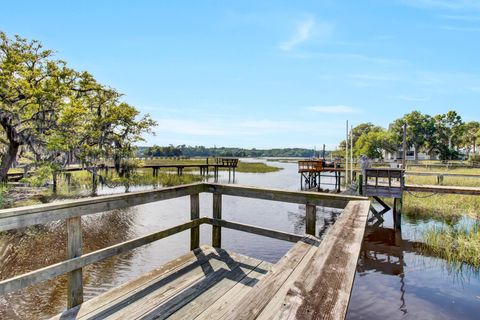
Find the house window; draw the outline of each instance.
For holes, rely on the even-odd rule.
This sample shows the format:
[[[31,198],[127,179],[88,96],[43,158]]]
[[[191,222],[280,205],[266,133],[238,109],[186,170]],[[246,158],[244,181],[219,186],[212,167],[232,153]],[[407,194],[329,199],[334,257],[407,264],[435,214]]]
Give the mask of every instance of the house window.
[[[415,154],[415,152],[413,151],[407,151],[406,154],[406,156],[413,157]]]

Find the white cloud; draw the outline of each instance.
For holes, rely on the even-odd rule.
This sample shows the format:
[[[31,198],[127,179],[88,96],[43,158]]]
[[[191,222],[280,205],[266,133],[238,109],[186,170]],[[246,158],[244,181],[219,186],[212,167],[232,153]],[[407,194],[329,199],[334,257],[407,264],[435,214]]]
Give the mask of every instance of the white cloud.
[[[342,105],[333,105],[329,106],[314,106],[308,107],[308,110],[315,112],[321,113],[336,114],[345,114],[360,113],[359,109],[348,106]]]
[[[280,43],[279,48],[284,51],[291,51],[293,50],[313,37],[325,38],[329,36],[333,29],[333,24],[326,22],[316,22],[313,17],[309,17],[297,24],[294,34],[286,41]]]

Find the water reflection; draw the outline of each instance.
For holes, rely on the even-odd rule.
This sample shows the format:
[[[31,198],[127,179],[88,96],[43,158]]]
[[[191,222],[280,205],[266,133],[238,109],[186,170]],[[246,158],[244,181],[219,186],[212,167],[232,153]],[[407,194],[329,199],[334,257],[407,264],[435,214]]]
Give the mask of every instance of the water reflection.
[[[401,230],[396,230],[387,226],[367,226],[357,267],[357,271],[347,318],[352,319],[400,319],[405,317],[419,319],[476,319],[480,308],[480,277],[478,271],[462,263],[460,268],[452,268],[452,265],[439,258],[436,253],[418,240],[419,236],[418,231],[430,224],[440,222],[432,220],[409,217]],[[468,281],[464,281],[464,274],[469,274]],[[385,222],[391,221],[391,217],[387,216]]]

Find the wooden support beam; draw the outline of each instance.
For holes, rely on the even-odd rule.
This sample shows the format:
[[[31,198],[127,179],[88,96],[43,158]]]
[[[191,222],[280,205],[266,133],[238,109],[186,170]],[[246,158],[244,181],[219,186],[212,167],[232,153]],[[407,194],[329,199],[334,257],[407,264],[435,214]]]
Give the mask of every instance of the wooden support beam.
[[[218,193],[213,193],[213,218],[216,219],[222,219],[222,194]],[[219,226],[213,226],[212,231],[212,246],[220,248],[221,246],[221,227]]]
[[[395,229],[401,229],[401,214],[403,203],[403,199],[401,198],[394,198],[393,218],[394,226]]]
[[[192,221],[200,218],[200,211],[199,194],[192,194],[190,197],[190,201],[191,217],[190,217]],[[200,228],[201,227],[197,226],[191,228],[190,241],[190,250],[195,250],[193,249],[199,248],[200,236]]]
[[[82,240],[81,217],[73,217],[67,219],[66,223],[67,225],[67,259],[77,258],[82,255]],[[72,308],[82,303],[83,301],[83,275],[82,268],[78,268],[68,273],[67,288],[67,307]]]
[[[220,193],[224,195],[237,196],[247,198],[252,198],[275,201],[294,203],[303,204],[307,203],[318,206],[327,207],[338,208],[342,209],[346,207],[347,203],[352,200],[368,200],[368,198],[356,196],[351,196],[332,194],[328,193],[308,192],[304,191],[302,192],[277,189],[271,189],[233,185],[227,185],[211,183],[206,184],[206,191],[213,193]]]
[[[208,223],[212,225],[245,232],[281,240],[292,242],[296,242],[302,239],[303,236],[285,232],[265,228],[234,222],[225,220],[208,218]]]
[[[385,208],[381,211],[385,211],[385,212],[391,209],[381,198],[377,196],[373,196],[374,199]]]
[[[306,225],[305,230],[306,234],[313,235],[311,236],[316,236],[316,206],[311,204],[306,203]]]

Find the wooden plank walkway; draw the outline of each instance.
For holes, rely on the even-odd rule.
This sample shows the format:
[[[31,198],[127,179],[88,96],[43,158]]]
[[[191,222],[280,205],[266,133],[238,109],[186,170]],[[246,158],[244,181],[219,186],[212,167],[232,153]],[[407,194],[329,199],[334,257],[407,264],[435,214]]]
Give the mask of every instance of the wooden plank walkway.
[[[350,201],[335,223],[327,232],[323,241],[313,236],[306,236],[300,240],[273,266],[267,262],[208,246],[203,246],[143,276],[58,315],[52,319],[206,319],[344,319],[347,309],[370,204],[368,201]]]
[[[248,292],[272,268],[270,263],[208,246],[202,247],[176,259],[136,279],[92,299],[51,319],[151,319],[155,318],[192,319],[202,314],[210,307],[225,309]]]
[[[333,226],[328,230],[324,240],[319,243],[315,238],[308,238],[294,247],[276,264],[272,268],[271,272],[240,301],[231,311],[226,319],[344,319],[347,310],[357,262],[368,214],[369,202],[358,202],[352,201],[347,206]]]
[[[480,188],[476,187],[469,187],[451,186],[429,185],[405,185],[404,189],[405,191],[416,192],[438,193],[439,194],[449,194],[470,195],[480,195]]]

